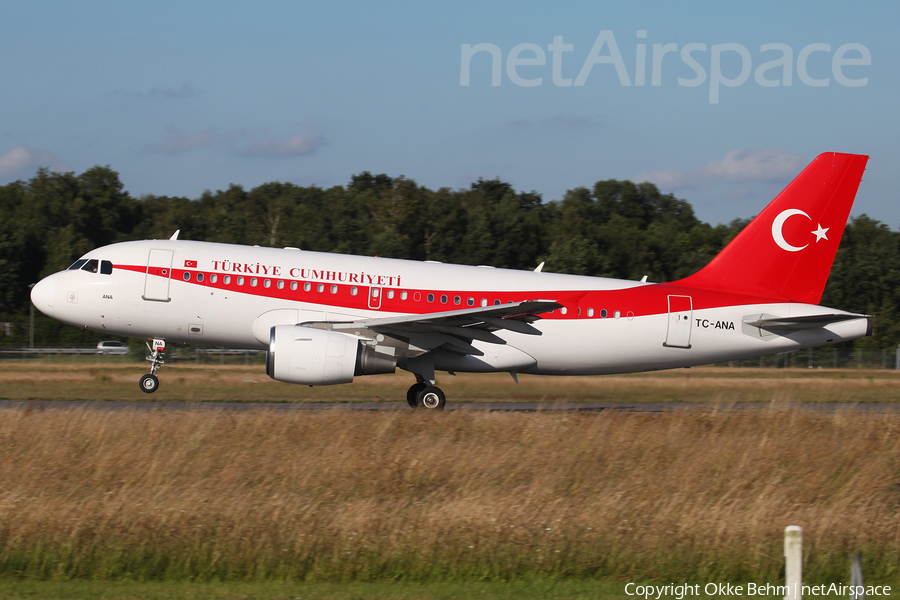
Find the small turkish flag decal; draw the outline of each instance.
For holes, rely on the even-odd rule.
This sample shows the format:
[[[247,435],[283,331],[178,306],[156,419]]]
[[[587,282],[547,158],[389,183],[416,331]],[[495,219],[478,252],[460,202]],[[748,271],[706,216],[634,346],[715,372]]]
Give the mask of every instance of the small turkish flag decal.
[[[193,260],[185,260],[183,265],[187,268],[196,268],[197,266],[197,261]]]

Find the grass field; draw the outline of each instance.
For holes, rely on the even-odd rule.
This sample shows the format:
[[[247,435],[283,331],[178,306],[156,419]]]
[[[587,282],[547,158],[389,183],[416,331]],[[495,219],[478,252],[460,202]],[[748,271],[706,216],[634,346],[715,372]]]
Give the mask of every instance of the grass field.
[[[484,600],[559,600],[629,598],[624,592],[624,584],[617,582],[574,581],[566,580],[505,583],[500,582],[412,583],[362,583],[234,582],[191,583],[184,582],[39,581],[0,580],[0,599],[5,600],[259,600],[263,599],[296,600],[454,600],[462,598]]]
[[[891,370],[776,369],[707,367],[621,376],[585,377],[544,377],[521,375],[517,386],[508,374],[439,374],[439,384],[446,392],[451,403],[484,402],[704,402],[721,403],[744,402],[836,402],[847,403],[900,402],[900,372]],[[186,364],[165,367],[160,371],[161,389],[153,395],[142,394],[136,383],[147,368],[139,363],[47,363],[39,361],[0,360],[0,399],[21,400],[70,400],[307,402],[402,401],[414,378],[407,373],[357,378],[351,385],[312,388],[276,382],[267,377],[261,366],[197,366]]]
[[[570,580],[545,580],[509,582],[456,582],[426,583],[380,582],[376,583],[218,582],[207,583],[171,582],[86,581],[82,580],[58,581],[0,580],[0,600],[289,600],[448,600],[467,599],[492,600],[633,600],[636,596],[625,594],[625,582]],[[759,600],[760,595],[723,595],[702,593],[688,598],[751,598]],[[900,597],[895,586],[890,595],[877,597],[882,600],[894,600]],[[771,594],[763,597],[772,600],[783,600]],[[662,597],[677,600],[677,596],[673,594]]]
[[[780,581],[782,528],[795,523],[805,527],[805,575],[808,582],[846,581],[850,553],[863,551],[868,583],[893,583],[900,573],[900,415],[840,412],[824,415],[778,403],[751,413],[735,413],[715,407],[662,414],[485,413],[469,411],[435,414],[413,412],[355,413],[338,409],[307,414],[254,411],[113,412],[85,410],[1,410],[0,421],[0,578],[193,581],[448,582],[556,580]],[[828,389],[810,377],[811,388]]]

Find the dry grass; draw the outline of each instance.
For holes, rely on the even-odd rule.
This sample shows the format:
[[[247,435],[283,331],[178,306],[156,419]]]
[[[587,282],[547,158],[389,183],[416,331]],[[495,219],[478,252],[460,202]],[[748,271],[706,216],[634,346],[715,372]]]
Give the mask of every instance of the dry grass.
[[[0,421],[0,576],[166,579],[451,580],[556,576],[777,581],[780,564],[783,526],[799,523],[805,529],[807,582],[844,579],[849,553],[863,551],[868,581],[890,583],[900,568],[900,417],[844,411],[829,415],[772,408],[748,413],[696,410],[657,415],[634,414],[360,413],[338,410],[304,414],[210,412],[142,412],[1,410]]]
[[[900,402],[900,372],[891,370],[769,369],[707,367],[621,376],[573,377],[519,376],[521,384],[516,385],[508,374],[439,374],[439,383],[452,403],[473,402],[707,402],[720,403],[743,402]],[[229,366],[180,364],[166,367],[160,372],[161,389],[153,395],[142,394],[137,383],[146,369],[142,364],[116,363],[77,364],[6,361],[0,363],[0,398],[14,400],[66,400],[307,402],[403,401],[413,378],[409,373],[358,378],[350,385],[312,388],[275,382],[267,377],[262,366]]]

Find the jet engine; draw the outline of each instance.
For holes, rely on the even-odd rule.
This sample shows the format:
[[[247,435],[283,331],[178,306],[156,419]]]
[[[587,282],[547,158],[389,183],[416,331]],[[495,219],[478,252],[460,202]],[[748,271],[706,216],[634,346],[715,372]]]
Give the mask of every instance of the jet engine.
[[[283,382],[311,385],[333,385],[353,382],[353,376],[392,373],[396,370],[396,358],[376,352],[356,337],[342,333],[298,325],[278,325],[270,329],[270,347],[266,357],[266,373],[273,379]]]

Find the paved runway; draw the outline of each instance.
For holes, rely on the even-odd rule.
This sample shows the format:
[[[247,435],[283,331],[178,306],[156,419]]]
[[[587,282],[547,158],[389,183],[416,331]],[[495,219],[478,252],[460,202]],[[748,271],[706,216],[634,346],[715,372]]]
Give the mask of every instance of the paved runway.
[[[285,403],[233,402],[146,402],[104,401],[0,400],[0,409],[21,409],[42,410],[46,409],[133,410],[140,411],[163,410],[225,410],[234,411],[263,410],[296,412],[329,410],[382,411],[411,410],[405,402]],[[620,403],[596,402],[538,403],[526,402],[464,403],[447,403],[446,410],[455,411],[543,412],[601,412],[605,411],[647,413],[665,413],[681,410],[722,410],[732,412],[769,408],[772,404],[749,402],[726,404],[674,402],[662,403]],[[785,403],[774,405],[780,408],[800,408],[820,412],[857,411],[871,413],[900,412],[900,403]]]

